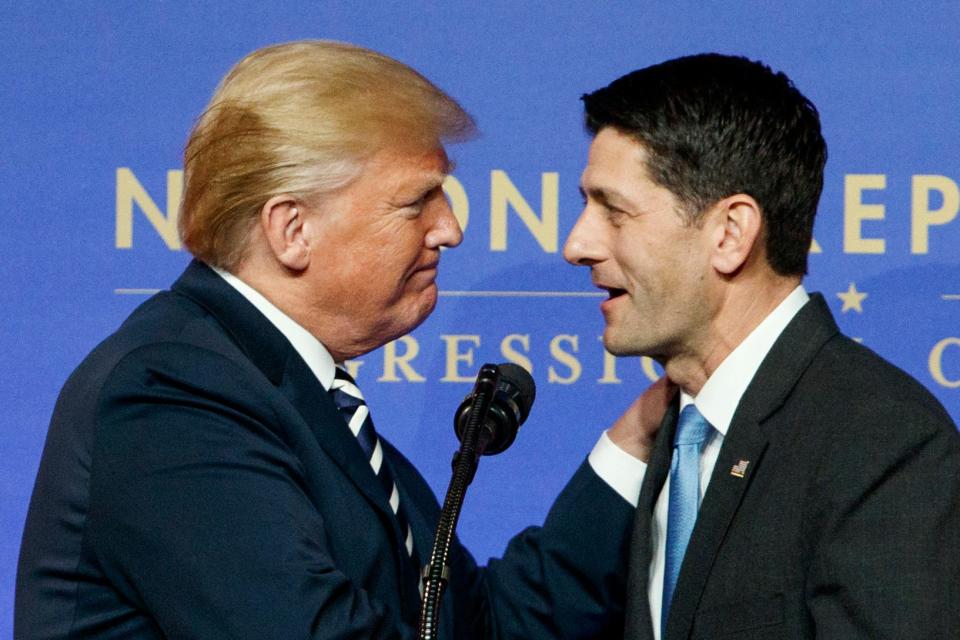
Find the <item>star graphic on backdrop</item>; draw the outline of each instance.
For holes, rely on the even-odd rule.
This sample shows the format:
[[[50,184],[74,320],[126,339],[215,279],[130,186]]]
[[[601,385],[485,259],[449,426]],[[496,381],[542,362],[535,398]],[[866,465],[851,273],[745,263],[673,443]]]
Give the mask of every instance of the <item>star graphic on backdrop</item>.
[[[843,303],[841,313],[845,313],[851,310],[855,310],[858,314],[863,312],[862,305],[863,300],[867,298],[868,294],[857,290],[855,283],[851,282],[846,292],[842,292],[835,294],[840,298]]]

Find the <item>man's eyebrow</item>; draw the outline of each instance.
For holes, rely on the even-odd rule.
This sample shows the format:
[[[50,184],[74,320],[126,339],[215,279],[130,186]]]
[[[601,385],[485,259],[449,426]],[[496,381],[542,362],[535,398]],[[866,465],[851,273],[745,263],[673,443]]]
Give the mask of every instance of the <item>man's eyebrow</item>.
[[[442,188],[445,180],[448,174],[442,171],[437,171],[428,176],[424,176],[422,181],[412,182],[398,186],[392,197],[398,201],[403,201],[413,197],[418,198]]]
[[[421,189],[425,191],[431,191],[441,187],[449,174],[443,173],[438,173],[422,184]]]
[[[605,205],[613,205],[619,207],[630,207],[630,200],[626,197],[617,191],[601,187],[587,187],[579,186],[579,192],[585,197],[589,197]]]

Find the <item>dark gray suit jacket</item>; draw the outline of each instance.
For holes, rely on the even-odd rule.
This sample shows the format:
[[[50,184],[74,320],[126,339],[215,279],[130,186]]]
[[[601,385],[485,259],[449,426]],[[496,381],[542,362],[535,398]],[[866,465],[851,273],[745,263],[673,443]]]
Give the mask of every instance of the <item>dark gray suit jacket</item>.
[[[821,295],[814,295],[787,327],[761,365],[738,406],[718,458],[681,570],[664,640],[697,639],[951,639],[960,638],[960,433],[944,409],[920,384],[866,348],[841,335]],[[651,555],[650,526],[655,502],[668,472],[678,409],[674,406],[664,420],[640,495],[632,546],[626,637],[632,640],[653,638],[647,591]],[[742,478],[730,472],[737,465],[747,465]]]
[[[440,507],[423,478],[398,451],[384,441],[385,463],[392,467],[420,557],[411,562],[403,549],[403,537],[376,477],[331,399],[284,336],[245,299],[207,267],[195,261],[171,289],[147,301],[77,369],[63,389],[52,420],[26,524],[17,579],[14,634],[17,639],[302,638],[413,638],[419,603],[417,570],[429,552]],[[458,542],[451,553],[452,575],[442,610],[440,638],[576,638],[621,629],[632,508],[584,464],[561,494],[542,528],[530,528],[514,539],[504,557],[481,569]],[[376,414],[389,421],[387,408]]]

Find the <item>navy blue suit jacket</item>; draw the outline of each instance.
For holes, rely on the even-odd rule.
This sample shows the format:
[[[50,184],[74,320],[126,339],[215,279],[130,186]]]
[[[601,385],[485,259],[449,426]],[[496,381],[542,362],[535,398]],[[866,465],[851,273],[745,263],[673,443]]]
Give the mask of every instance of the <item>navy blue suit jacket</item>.
[[[64,386],[53,416],[25,528],[17,580],[15,627],[16,638],[406,638],[414,636],[419,602],[417,564],[406,557],[401,533],[373,473],[331,400],[288,341],[252,305],[203,264],[194,261],[173,287],[146,302],[81,364]],[[621,629],[632,509],[584,463],[557,500],[542,528],[530,528],[512,540],[503,558],[481,569],[458,542],[452,553],[452,580],[445,597],[440,630],[443,638],[566,638],[614,635]],[[423,477],[386,441],[385,457],[392,466],[420,555],[428,553],[439,508]]]

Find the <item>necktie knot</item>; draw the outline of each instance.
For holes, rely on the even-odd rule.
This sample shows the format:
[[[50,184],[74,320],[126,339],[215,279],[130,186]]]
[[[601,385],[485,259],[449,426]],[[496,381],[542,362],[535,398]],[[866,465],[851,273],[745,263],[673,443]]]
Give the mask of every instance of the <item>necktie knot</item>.
[[[343,369],[338,366],[335,369],[335,376],[329,390],[338,408],[345,410],[350,410],[366,403],[363,396],[352,377]]]
[[[694,404],[691,403],[684,407],[680,414],[674,445],[702,445],[711,433],[712,427],[709,423],[699,411]]]

